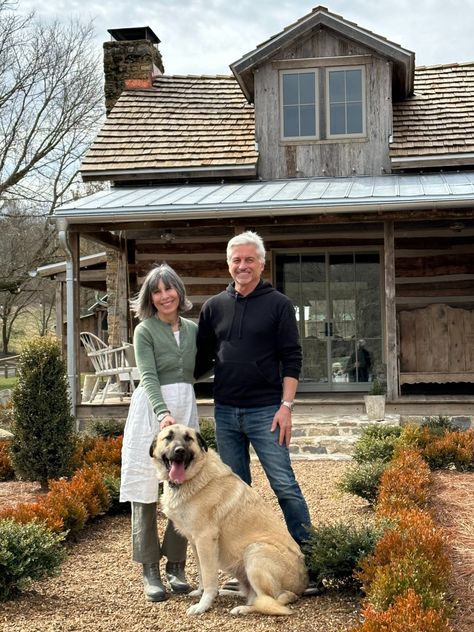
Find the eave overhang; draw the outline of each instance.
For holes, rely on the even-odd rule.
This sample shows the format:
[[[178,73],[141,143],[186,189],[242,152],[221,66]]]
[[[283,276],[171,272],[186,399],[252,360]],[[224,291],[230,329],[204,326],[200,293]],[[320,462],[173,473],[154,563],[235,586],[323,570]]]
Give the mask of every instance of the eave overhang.
[[[62,224],[123,223],[152,220],[168,220],[185,221],[189,220],[263,217],[274,217],[292,215],[358,213],[465,208],[474,214],[474,172],[416,175],[355,176],[350,178],[314,178],[217,184],[167,185],[152,187],[117,187],[65,204],[55,211],[54,217]]]
[[[121,169],[95,170],[88,168],[81,171],[81,176],[84,181],[109,181],[158,180],[186,180],[193,178],[213,179],[234,177],[245,178],[255,178],[257,174],[257,166],[255,162],[254,164],[236,165],[226,165],[204,166],[181,168],[139,169]]]

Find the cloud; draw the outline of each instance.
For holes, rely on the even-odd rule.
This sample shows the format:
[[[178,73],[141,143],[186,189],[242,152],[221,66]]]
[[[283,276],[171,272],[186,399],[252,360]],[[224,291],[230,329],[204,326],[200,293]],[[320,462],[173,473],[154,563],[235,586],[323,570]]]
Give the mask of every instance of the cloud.
[[[267,39],[312,10],[317,3],[313,0],[233,0],[142,0],[138,1],[122,0],[51,0],[39,3],[33,0],[20,0],[20,11],[36,9],[37,14],[49,19],[55,16],[65,20],[75,16],[84,19],[93,19],[97,34],[97,48],[108,38],[107,29],[134,26],[150,26],[159,37],[166,72],[172,74],[230,74],[229,65]],[[395,0],[351,0],[333,0],[326,3],[329,10],[416,53],[416,65],[425,65],[469,61],[474,61],[474,50],[472,44],[472,25],[474,18],[474,0],[465,0],[462,5],[456,0]]]

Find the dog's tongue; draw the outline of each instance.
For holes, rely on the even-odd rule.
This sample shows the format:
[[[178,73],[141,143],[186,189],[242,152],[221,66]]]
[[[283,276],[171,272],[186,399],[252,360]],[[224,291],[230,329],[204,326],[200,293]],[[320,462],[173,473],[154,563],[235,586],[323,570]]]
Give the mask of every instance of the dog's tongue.
[[[184,463],[172,461],[169,473],[169,480],[174,483],[182,484],[185,480],[185,470]]]

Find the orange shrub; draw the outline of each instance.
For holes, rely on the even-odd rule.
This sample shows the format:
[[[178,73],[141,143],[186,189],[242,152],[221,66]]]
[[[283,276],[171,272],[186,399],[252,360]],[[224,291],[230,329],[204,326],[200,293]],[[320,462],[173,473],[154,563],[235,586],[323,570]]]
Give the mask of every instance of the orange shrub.
[[[423,608],[420,597],[412,590],[408,590],[406,594],[397,598],[394,604],[384,612],[379,612],[371,605],[367,605],[363,612],[365,622],[350,629],[349,632],[450,632],[451,628],[445,615],[432,608]]]
[[[77,471],[69,483],[69,493],[74,495],[81,500],[86,508],[88,515],[92,518],[106,511],[110,505],[110,497],[107,487],[104,482],[103,474],[98,466],[85,466]]]
[[[442,531],[436,527],[430,515],[420,510],[414,511],[402,511],[394,520],[394,524],[386,530],[374,549],[374,553],[361,562],[361,570],[355,574],[362,583],[368,599],[378,610],[389,607],[397,597],[405,593],[408,588],[414,588],[422,600],[424,607],[443,608],[443,592],[449,576],[450,567]]]
[[[12,463],[10,457],[9,451],[10,439],[2,439],[0,442],[0,481],[4,480],[8,480],[14,478],[15,474]]]
[[[60,517],[63,524],[63,530],[68,532],[68,535],[75,536],[84,526],[88,518],[88,511],[82,498],[76,494],[71,488],[71,483],[66,480],[62,479],[55,481],[50,481],[50,489],[44,503],[52,513]]]
[[[396,457],[382,475],[376,509],[377,513],[389,517],[395,515],[400,511],[406,509],[415,509],[426,505],[428,498],[431,476],[429,468],[418,451],[414,450],[405,450]]]
[[[100,437],[95,439],[91,448],[84,453],[84,463],[90,465],[98,464],[107,465],[120,465],[121,462],[122,436],[116,438],[110,437]]]
[[[459,470],[465,470],[474,469],[474,430],[471,429],[463,432],[459,431],[447,432],[442,436],[433,440],[425,445],[422,453],[432,468],[444,468],[453,465]]]
[[[13,507],[8,507],[4,509],[0,510],[0,520],[6,518],[12,518],[18,522],[24,524],[33,521],[43,522],[50,530],[58,533],[64,530],[64,523],[62,518],[54,510],[54,508],[45,503],[45,498],[40,501],[33,503],[21,503]]]

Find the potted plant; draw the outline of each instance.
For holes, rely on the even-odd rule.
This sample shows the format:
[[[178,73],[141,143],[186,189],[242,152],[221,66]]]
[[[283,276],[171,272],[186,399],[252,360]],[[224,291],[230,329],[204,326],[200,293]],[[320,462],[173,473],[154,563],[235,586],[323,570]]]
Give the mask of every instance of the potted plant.
[[[384,420],[385,416],[385,407],[386,395],[385,397],[386,389],[383,379],[375,378],[372,382],[371,388],[368,394],[364,396],[366,413],[369,420],[380,421]]]

